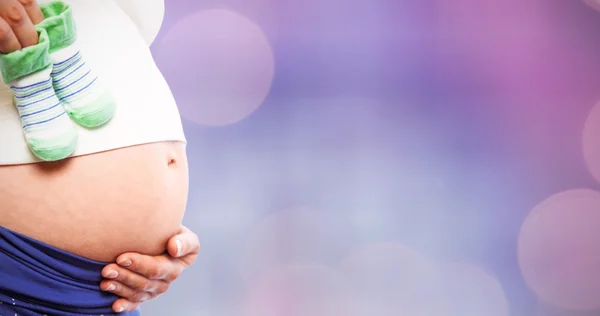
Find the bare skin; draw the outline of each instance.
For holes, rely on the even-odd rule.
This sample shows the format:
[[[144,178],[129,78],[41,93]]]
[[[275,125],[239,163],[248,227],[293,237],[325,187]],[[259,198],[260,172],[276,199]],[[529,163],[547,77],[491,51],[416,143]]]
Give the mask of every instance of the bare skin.
[[[121,297],[113,303],[113,309],[118,312],[135,310],[141,302],[155,298],[169,289],[170,284],[179,277],[182,271],[196,260],[200,246],[197,235],[188,229],[182,226],[179,232],[168,240],[166,252],[158,255],[148,255],[132,252],[124,253],[117,257],[116,262],[106,266],[102,272],[104,279],[99,286],[103,290],[111,292]],[[43,21],[43,15],[36,0],[0,0],[0,53],[10,53],[38,43],[38,35],[34,25]]]
[[[5,53],[9,53],[30,46],[37,44],[38,40],[38,35],[34,27],[35,24],[40,23],[43,19],[43,15],[35,0],[0,0],[0,52]]]

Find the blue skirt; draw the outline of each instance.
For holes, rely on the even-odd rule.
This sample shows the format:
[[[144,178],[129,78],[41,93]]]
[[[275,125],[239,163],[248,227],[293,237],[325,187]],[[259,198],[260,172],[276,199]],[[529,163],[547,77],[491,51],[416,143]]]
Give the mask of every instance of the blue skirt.
[[[104,315],[139,316],[139,311],[116,314],[111,308],[117,296],[100,290],[101,272],[107,263],[90,260],[61,250],[4,228],[0,226],[0,316],[33,316],[50,315],[55,316]]]

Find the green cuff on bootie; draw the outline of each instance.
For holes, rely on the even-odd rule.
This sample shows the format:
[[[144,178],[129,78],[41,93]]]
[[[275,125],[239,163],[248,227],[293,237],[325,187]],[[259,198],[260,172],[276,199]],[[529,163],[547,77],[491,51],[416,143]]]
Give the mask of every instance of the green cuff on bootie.
[[[5,84],[8,84],[14,80],[40,71],[47,68],[52,65],[52,62],[49,53],[49,40],[47,32],[43,29],[37,28],[39,40],[38,44],[24,48],[20,50],[7,54],[0,54],[0,73]]]
[[[53,53],[71,45],[76,41],[76,25],[72,15],[72,10],[69,5],[62,1],[52,1],[52,2],[41,4],[40,8],[44,16],[44,20],[37,25],[37,26],[46,30],[50,41],[49,53]]]

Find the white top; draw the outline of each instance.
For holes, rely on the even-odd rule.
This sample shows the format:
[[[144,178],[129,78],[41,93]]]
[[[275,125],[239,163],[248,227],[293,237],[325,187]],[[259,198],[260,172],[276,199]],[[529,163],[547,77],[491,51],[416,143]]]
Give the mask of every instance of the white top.
[[[155,64],[149,48],[160,28],[164,12],[164,0],[65,0],[71,5],[78,30],[78,44],[86,61],[98,75],[103,84],[112,92],[117,104],[117,108],[114,118],[107,124],[95,130],[79,129],[79,144],[73,156],[89,154],[135,145],[163,141],[186,141],[176,103],[165,80]],[[31,153],[24,138],[18,113],[12,102],[12,92],[5,85],[0,85],[0,165],[35,163],[41,161]]]

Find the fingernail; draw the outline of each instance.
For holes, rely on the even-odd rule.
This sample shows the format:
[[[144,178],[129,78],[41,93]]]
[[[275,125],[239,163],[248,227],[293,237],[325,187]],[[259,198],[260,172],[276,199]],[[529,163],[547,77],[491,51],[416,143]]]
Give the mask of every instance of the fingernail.
[[[123,306],[119,307],[119,308],[117,312],[120,313],[124,311],[126,309],[124,308],[126,307]]]
[[[112,284],[112,282],[106,290],[107,291],[114,291],[116,288],[115,284]]]
[[[105,277],[111,279],[113,279],[117,277],[118,276],[118,272],[114,270],[112,270],[108,272]]]
[[[122,260],[119,262],[118,263],[120,266],[127,267],[131,265],[132,264],[131,260],[127,259],[126,260]]]
[[[181,241],[177,239],[175,242],[176,242],[177,252],[177,256],[180,256],[182,251],[182,243]]]

